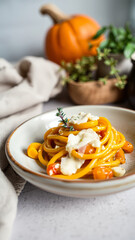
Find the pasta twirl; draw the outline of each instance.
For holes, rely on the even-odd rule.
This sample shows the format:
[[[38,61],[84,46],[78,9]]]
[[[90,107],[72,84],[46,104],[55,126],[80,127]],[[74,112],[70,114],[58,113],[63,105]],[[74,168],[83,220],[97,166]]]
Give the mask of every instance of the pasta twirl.
[[[32,143],[28,148],[28,156],[37,159],[42,165],[46,166],[48,174],[56,178],[73,180],[88,176],[93,176],[94,179],[107,179],[112,177],[116,171],[116,167],[124,163],[125,163],[125,155],[123,149],[125,148],[127,153],[127,143],[123,134],[118,131],[113,127],[108,119],[104,117],[99,117],[98,120],[92,120],[88,119],[87,122],[76,124],[78,123],[72,123],[68,120],[68,127],[66,127],[61,123],[56,127],[49,129],[44,135],[44,142],[41,144],[37,144]],[[31,154],[30,149],[36,146],[37,156],[35,153],[35,158]],[[90,142],[87,139],[91,133],[93,137]],[[78,145],[74,146],[72,145],[78,141]],[[70,145],[70,138],[74,142]],[[69,128],[72,124],[72,130]],[[113,171],[113,167],[115,167],[115,171]],[[130,150],[132,144],[128,143],[130,144]],[[83,138],[78,138],[81,136]],[[67,147],[70,146],[70,148]]]

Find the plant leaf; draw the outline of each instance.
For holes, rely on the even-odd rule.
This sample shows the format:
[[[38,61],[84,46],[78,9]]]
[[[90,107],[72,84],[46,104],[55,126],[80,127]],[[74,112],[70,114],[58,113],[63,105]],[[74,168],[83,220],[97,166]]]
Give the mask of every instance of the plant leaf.
[[[124,54],[126,58],[130,58],[133,53],[135,50],[135,43],[128,43],[124,51]]]
[[[101,43],[99,47],[101,50],[107,47],[108,47],[109,40],[105,40],[102,42]]]
[[[112,32],[114,38],[117,38],[118,34],[118,29],[112,26],[111,28],[111,32]]]
[[[105,86],[107,83],[107,77],[103,77],[105,78],[99,78],[99,81],[103,83]]]
[[[103,27],[97,31],[97,32],[93,37],[92,39],[96,39],[102,35],[107,29],[106,25],[105,27]]]

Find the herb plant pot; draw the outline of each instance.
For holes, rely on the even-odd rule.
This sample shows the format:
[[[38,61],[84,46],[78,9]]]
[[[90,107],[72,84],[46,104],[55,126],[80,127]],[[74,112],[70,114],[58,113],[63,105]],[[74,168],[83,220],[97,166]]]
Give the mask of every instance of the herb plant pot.
[[[108,79],[106,85],[105,85],[101,82],[97,81],[85,82],[86,83],[70,81],[68,84],[68,92],[70,97],[74,103],[82,105],[102,104],[111,103],[112,103],[123,99],[125,91],[123,90],[118,89],[115,85],[115,83],[118,81],[115,79]]]
[[[131,61],[130,59],[124,58],[126,57],[122,54],[112,54],[114,53],[110,54],[109,55],[110,58],[115,58],[113,59],[117,60],[116,68],[117,70],[118,68],[120,76],[121,75],[125,75],[124,74],[128,75],[130,71],[132,66]],[[107,66],[104,62],[104,60],[102,60],[97,62],[98,69],[97,74],[98,78],[103,78],[101,77],[109,76],[110,74],[110,66]]]

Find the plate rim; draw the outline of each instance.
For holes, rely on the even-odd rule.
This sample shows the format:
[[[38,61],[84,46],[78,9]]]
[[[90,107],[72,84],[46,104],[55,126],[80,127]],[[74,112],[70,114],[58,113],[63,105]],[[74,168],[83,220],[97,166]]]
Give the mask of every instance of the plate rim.
[[[73,180],[56,178],[45,174],[39,173],[36,172],[31,170],[19,163],[15,159],[12,155],[10,151],[10,146],[9,148],[10,141],[13,135],[21,126],[30,121],[33,119],[37,118],[46,114],[56,112],[56,110],[50,110],[34,116],[21,123],[21,124],[17,126],[9,136],[6,141],[5,147],[5,151],[7,158],[10,164],[11,165],[11,163],[10,162],[11,161],[14,164],[22,170],[29,173],[45,179],[52,180],[60,182],[77,183],[81,184],[88,183],[98,183],[105,182],[116,181],[128,178],[135,175],[135,172],[133,172],[119,178],[120,177],[111,178],[113,179],[99,180],[85,179],[79,180],[81,179],[75,179]],[[93,108],[95,107],[112,109],[117,110],[129,112],[135,114],[135,111],[133,110],[121,107],[110,106],[102,105],[76,105],[78,106],[63,107],[63,109],[68,109],[72,108],[87,107]]]

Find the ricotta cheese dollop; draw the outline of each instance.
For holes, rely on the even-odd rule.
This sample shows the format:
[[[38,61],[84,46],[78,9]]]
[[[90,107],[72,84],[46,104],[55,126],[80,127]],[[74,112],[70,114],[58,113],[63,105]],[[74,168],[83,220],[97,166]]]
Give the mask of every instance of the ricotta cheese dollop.
[[[71,154],[72,150],[74,149],[78,149],[88,144],[88,143],[92,145],[94,147],[100,147],[101,144],[100,139],[98,134],[91,129],[81,130],[77,135],[70,134],[68,137],[68,141],[66,146],[66,150],[67,150],[69,154],[65,157],[62,157],[61,160],[61,172],[65,175],[70,175],[75,174],[78,169],[82,166],[85,160],[74,158]]]
[[[68,141],[66,147],[66,149],[70,154],[73,149],[78,149],[88,144],[88,143],[92,145],[94,147],[100,147],[101,144],[99,135],[94,131],[91,129],[87,129],[85,130],[80,131],[77,135],[70,134],[68,137]]]
[[[79,159],[73,157],[68,155],[69,156],[63,157],[61,159],[61,172],[65,175],[69,175],[69,176],[76,173],[76,172],[83,164],[85,160]]]
[[[79,112],[81,113],[74,115],[70,118],[69,123],[76,124],[84,123],[88,121],[89,120],[93,120],[91,121],[97,120],[100,118],[97,116],[95,116],[90,113]]]

